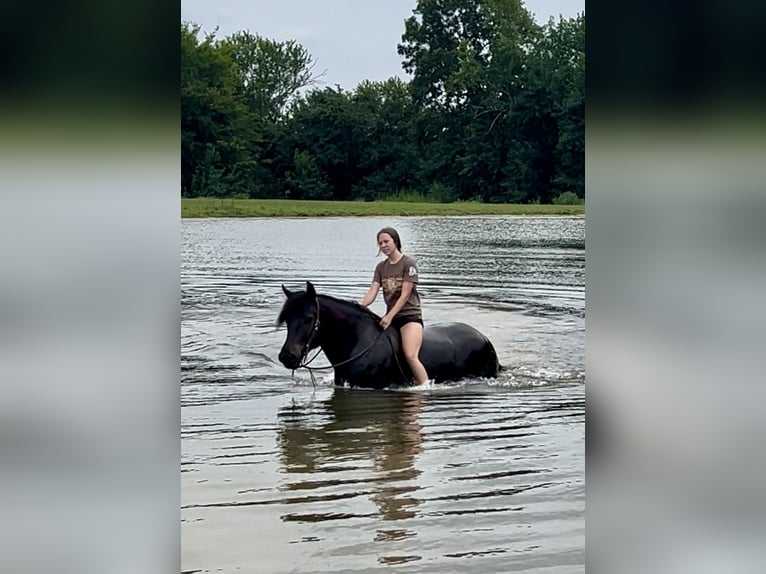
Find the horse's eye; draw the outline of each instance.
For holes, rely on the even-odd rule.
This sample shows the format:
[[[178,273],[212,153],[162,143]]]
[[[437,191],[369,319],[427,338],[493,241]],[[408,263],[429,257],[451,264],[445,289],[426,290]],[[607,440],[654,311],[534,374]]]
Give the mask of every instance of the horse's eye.
[[[305,317],[304,320],[305,324],[312,324],[314,320],[313,317]]]

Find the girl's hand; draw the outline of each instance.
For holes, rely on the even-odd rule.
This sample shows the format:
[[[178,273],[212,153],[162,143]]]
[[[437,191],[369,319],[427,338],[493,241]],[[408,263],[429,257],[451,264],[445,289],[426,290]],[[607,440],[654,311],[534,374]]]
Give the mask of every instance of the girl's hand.
[[[388,328],[390,325],[391,321],[391,317],[387,314],[381,319],[380,323],[379,323],[384,330]]]

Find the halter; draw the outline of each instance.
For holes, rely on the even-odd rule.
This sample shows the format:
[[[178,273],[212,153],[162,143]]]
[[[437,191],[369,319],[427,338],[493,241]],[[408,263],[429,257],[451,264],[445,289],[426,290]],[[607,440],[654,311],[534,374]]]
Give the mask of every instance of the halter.
[[[305,343],[301,353],[301,360],[303,361],[310,351],[311,345],[318,333],[321,325],[320,318],[320,307],[318,298],[315,294],[316,314],[310,334]],[[300,364],[298,368],[301,368],[310,363],[319,354],[317,353],[309,362]]]

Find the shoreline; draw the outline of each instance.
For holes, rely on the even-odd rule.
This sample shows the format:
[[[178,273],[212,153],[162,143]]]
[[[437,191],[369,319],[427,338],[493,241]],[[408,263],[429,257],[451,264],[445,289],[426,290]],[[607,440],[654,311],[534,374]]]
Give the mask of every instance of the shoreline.
[[[313,217],[367,217],[456,216],[517,215],[535,216],[576,216],[585,214],[585,205],[494,204],[490,203],[468,202],[442,203],[379,201],[373,202],[269,199],[191,198],[181,198],[181,217],[190,219],[197,218]]]

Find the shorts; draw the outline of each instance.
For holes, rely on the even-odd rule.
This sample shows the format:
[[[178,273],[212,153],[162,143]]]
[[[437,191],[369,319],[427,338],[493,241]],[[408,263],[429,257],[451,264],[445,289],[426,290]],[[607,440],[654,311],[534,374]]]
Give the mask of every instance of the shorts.
[[[392,326],[400,330],[402,326],[408,323],[414,322],[418,323],[423,327],[423,322],[421,316],[404,316],[396,315],[391,322],[391,326]]]

